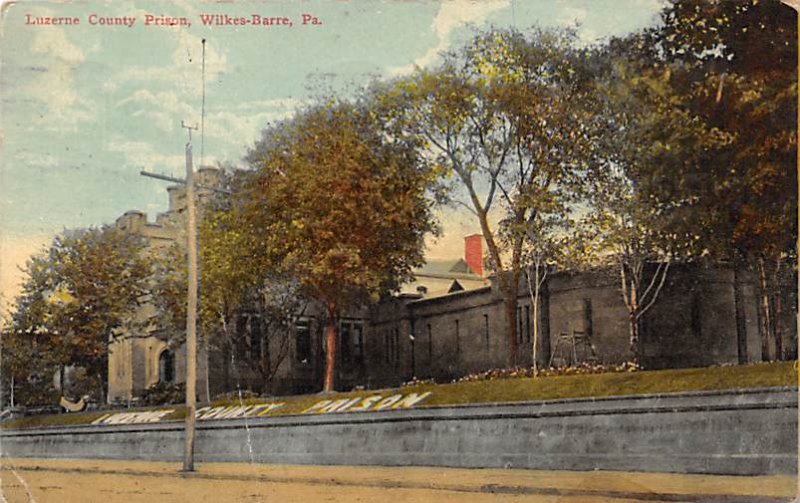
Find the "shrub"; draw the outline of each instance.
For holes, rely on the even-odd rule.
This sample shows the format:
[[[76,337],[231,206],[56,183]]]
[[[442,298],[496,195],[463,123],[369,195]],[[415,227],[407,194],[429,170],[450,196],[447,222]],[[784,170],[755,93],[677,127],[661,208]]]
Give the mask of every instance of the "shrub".
[[[142,398],[143,405],[154,405],[175,404],[185,402],[185,383],[162,383],[160,382],[153,385],[146,390]]]
[[[614,365],[589,362],[583,362],[577,365],[565,367],[552,367],[538,370],[535,375],[541,377],[568,375],[576,375],[610,373],[631,372],[642,370],[641,366],[632,362],[626,362]],[[505,368],[492,369],[485,371],[466,375],[451,382],[467,382],[529,377],[535,376],[533,367],[518,367],[509,369]]]

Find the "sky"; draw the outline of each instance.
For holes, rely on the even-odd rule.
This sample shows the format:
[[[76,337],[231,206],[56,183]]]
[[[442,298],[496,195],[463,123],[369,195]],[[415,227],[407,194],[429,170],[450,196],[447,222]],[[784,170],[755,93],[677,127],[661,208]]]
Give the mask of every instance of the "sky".
[[[436,66],[441,52],[461,45],[476,29],[491,27],[577,27],[580,43],[591,44],[657,23],[661,0],[332,0],[272,1],[236,0],[220,2],[177,0],[106,2],[92,0],[65,3],[32,0],[3,3],[0,33],[0,302],[8,302],[18,292],[21,276],[18,267],[65,229],[108,224],[132,208],[148,213],[150,220],[167,208],[166,183],[138,175],[143,170],[182,176],[187,132],[180,123],[200,123],[202,98],[202,38],[207,38],[203,165],[227,161],[238,166],[263,129],[325,93],[346,95],[374,80],[406,74],[416,67]],[[429,258],[457,258],[463,254],[463,236],[480,231],[474,217],[462,211],[447,208],[440,213],[444,235],[428,247]],[[216,13],[229,19],[286,18],[288,25],[205,25],[202,19]],[[195,134],[195,165],[200,165],[199,141]],[[164,17],[185,19],[172,27]],[[78,24],[62,24],[77,18]]]

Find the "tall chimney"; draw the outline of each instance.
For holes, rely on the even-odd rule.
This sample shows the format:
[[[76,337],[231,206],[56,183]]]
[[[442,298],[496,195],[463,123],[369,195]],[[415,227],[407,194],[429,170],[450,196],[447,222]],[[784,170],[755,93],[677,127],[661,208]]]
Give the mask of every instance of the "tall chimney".
[[[465,261],[472,272],[477,275],[483,277],[482,234],[473,234],[465,237]]]

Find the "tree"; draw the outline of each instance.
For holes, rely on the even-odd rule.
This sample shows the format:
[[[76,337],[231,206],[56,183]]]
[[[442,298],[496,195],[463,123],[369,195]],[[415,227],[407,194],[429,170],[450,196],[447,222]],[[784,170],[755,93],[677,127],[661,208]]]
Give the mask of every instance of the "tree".
[[[271,270],[293,278],[302,293],[321,304],[327,315],[325,333],[326,360],[324,390],[333,391],[337,350],[336,321],[342,311],[373,299],[411,277],[412,268],[421,265],[424,236],[435,229],[427,190],[432,181],[429,164],[418,154],[417,145],[395,134],[388,123],[382,120],[364,104],[329,102],[306,111],[279,127],[268,130],[247,157],[257,174],[247,189],[241,224],[252,230],[256,247],[265,253]]]
[[[26,276],[21,294],[16,300],[10,328],[17,349],[27,348],[14,357],[23,358],[30,351],[36,351],[37,357],[29,361],[43,361],[44,375],[49,371],[59,371],[62,379],[61,390],[64,391],[64,368],[70,365],[81,368],[96,381],[98,398],[104,398],[107,375],[107,355],[110,342],[135,332],[139,322],[137,312],[147,291],[150,268],[143,255],[144,245],[139,237],[111,228],[91,228],[65,232],[54,239],[50,248],[32,257],[27,263],[24,270]]]
[[[674,94],[669,84],[669,73],[656,71],[642,72],[624,59],[611,57],[605,78],[599,78],[597,91],[604,105],[599,112],[605,123],[605,134],[596,158],[598,169],[586,187],[588,207],[582,222],[581,231],[589,258],[597,265],[615,264],[619,277],[621,295],[628,312],[630,352],[635,362],[640,362],[639,329],[641,319],[655,303],[666,280],[673,259],[684,259],[697,253],[698,229],[670,227],[670,215],[682,211],[686,201],[682,199],[662,200],[652,196],[656,189],[653,179],[664,180],[659,174],[678,173],[701,166],[720,148],[729,142],[729,136],[710,127],[683,104],[681,96]],[[673,183],[681,184],[682,180],[669,179]]]
[[[255,390],[261,392],[268,390],[274,376],[289,353],[293,320],[304,312],[307,303],[300,293],[296,281],[272,266],[254,228],[242,224],[246,218],[235,198],[224,207],[219,207],[206,213],[200,232],[200,244],[202,268],[201,285],[201,323],[212,347],[226,351],[233,356],[234,371],[238,374],[240,364],[244,364],[261,378]],[[234,325],[236,316],[248,311],[257,315],[250,319],[250,341],[243,332],[238,334]],[[247,347],[249,356],[235,362],[239,347]]]
[[[396,111],[394,119],[403,125],[405,133],[418,139],[429,157],[442,167],[446,179],[455,179],[451,192],[451,201],[466,208],[477,218],[487,245],[491,265],[504,299],[509,366],[518,365],[517,319],[517,298],[521,275],[522,251],[529,227],[544,216],[540,209],[550,201],[565,199],[585,173],[592,143],[588,139],[594,130],[587,125],[590,73],[582,52],[573,47],[571,34],[553,31],[535,30],[529,39],[516,31],[495,31],[477,36],[459,52],[447,55],[441,67],[432,71],[420,69],[412,76],[378,89],[388,107]]]
[[[776,0],[749,0],[737,2],[694,0],[671,1],[662,12],[663,24],[644,33],[639,46],[651,65],[671,69],[670,84],[684,96],[686,105],[709,125],[729,135],[732,139],[727,147],[702,166],[686,166],[680,172],[661,174],[664,179],[679,177],[696,183],[673,184],[674,193],[654,192],[662,200],[677,197],[692,201],[691,209],[672,221],[677,225],[686,226],[700,214],[705,225],[698,226],[704,247],[718,259],[732,260],[736,273],[745,261],[758,272],[761,294],[760,311],[763,359],[786,356],[781,319],[781,278],[794,275],[790,265],[795,254],[797,193],[785,188],[796,186],[796,156],[797,36],[796,11]],[[769,341],[775,341],[775,351],[771,352]]]
[[[570,242],[571,227],[575,224],[567,217],[568,211],[555,206],[550,208],[546,216],[542,215],[529,225],[526,239],[523,250],[523,262],[525,273],[526,284],[532,308],[532,356],[533,376],[537,377],[539,368],[540,327],[540,314],[542,289],[551,271],[558,268],[569,268],[570,264],[575,263],[575,259],[571,257],[575,249]]]

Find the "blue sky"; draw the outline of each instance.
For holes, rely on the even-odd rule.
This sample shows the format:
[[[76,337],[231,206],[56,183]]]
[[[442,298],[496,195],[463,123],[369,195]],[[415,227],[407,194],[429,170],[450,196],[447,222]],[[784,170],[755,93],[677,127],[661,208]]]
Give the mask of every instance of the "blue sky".
[[[201,38],[207,38],[206,77],[205,164],[221,161],[238,163],[268,123],[291,115],[294,110],[323,93],[348,93],[374,79],[407,73],[415,66],[436,65],[439,53],[466,40],[475,28],[495,26],[578,26],[580,39],[586,44],[633,31],[656,22],[661,0],[487,0],[476,2],[466,0],[256,1],[206,2],[185,0],[117,3],[90,1],[70,3],[27,1],[4,3],[0,30],[0,292],[6,301],[15,293],[20,278],[16,267],[63,229],[110,223],[130,208],[147,212],[151,219],[167,205],[165,183],[139,176],[140,169],[179,175],[183,169],[183,146],[187,137],[179,122],[199,123],[201,99]],[[428,249],[430,257],[460,257],[463,236],[478,230],[471,217],[450,209],[442,213],[445,235]],[[203,26],[200,14],[226,14],[232,17],[289,17],[294,26]],[[143,26],[147,15],[185,17],[192,26]],[[89,15],[101,17],[136,17],[133,27],[89,25]],[[26,25],[28,18],[78,17],[79,25]],[[302,25],[302,14],[314,15],[322,24]]]

